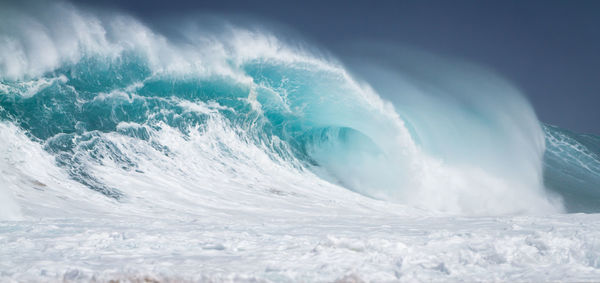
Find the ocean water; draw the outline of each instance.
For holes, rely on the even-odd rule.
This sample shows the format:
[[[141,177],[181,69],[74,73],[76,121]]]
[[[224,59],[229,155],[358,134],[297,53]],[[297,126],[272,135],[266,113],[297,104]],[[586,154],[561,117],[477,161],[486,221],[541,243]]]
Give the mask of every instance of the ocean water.
[[[381,54],[402,64],[358,63],[316,50],[305,43],[285,41],[271,31],[225,24],[206,28],[199,22],[184,22],[167,35],[127,15],[96,13],[63,3],[45,3],[39,6],[4,5],[0,16],[0,279],[10,281],[89,280],[296,281],[383,281],[560,280],[591,281],[600,279],[600,136],[580,134],[540,122],[524,96],[508,82],[481,67],[424,55]]]

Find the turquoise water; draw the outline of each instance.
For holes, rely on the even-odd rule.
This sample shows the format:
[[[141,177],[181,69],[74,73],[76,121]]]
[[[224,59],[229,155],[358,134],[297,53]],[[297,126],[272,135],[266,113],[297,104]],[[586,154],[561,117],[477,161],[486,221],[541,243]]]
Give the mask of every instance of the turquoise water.
[[[91,158],[100,164],[107,157],[120,165],[123,170],[137,170],[137,164],[99,134],[112,132],[153,143],[152,131],[167,126],[177,129],[184,135],[205,126],[211,115],[188,110],[184,101],[218,105],[210,110],[219,113],[251,142],[268,145],[271,153],[303,167],[319,166],[333,162],[337,157],[359,152],[374,155],[381,154],[381,150],[369,135],[352,126],[370,123],[372,118],[359,114],[368,110],[353,101],[348,93],[354,91],[338,73],[312,69],[303,62],[298,65],[256,60],[245,63],[242,68],[253,80],[257,87],[251,90],[245,85],[224,77],[173,76],[154,74],[144,60],[130,53],[114,59],[86,58],[75,64],[67,65],[45,75],[27,80],[4,80],[0,97],[0,119],[14,123],[26,131],[30,138],[43,144],[45,149],[56,157],[56,163],[67,170],[72,178],[94,190],[116,199],[123,197],[118,188],[106,187],[94,174],[86,160]],[[553,126],[543,125],[547,147],[544,156],[544,183],[546,187],[562,196],[569,212],[597,212],[600,208],[600,157],[600,140],[597,136],[576,134]],[[261,110],[254,108],[248,98],[249,91],[255,92]],[[170,150],[157,143],[154,146],[168,155]],[[33,88],[34,84],[44,84],[40,89]],[[273,143],[274,137],[284,143]]]
[[[209,167],[225,168],[209,178],[201,174],[209,187],[216,180],[227,182],[242,162],[249,169],[258,149],[290,174],[305,172],[369,197],[437,211],[470,214],[492,214],[538,212],[600,212],[600,142],[597,136],[578,134],[539,122],[531,106],[516,88],[487,70],[426,55],[390,48],[388,52],[375,52],[380,60],[371,62],[368,55],[351,67],[336,59],[310,51],[313,47],[283,41],[265,30],[213,25],[208,28],[192,22],[174,26],[171,34],[165,35],[128,16],[118,15],[95,16],[61,3],[44,9],[8,5],[0,14],[0,122],[13,124],[54,158],[55,163],[72,179],[92,190],[118,201],[127,201],[128,196],[118,184],[109,185],[111,169],[146,174],[140,161],[151,154],[140,149],[139,145],[161,155],[160,169],[185,171],[177,144],[211,145],[201,151],[188,150],[187,155],[203,154]],[[260,168],[264,182],[279,172]]]

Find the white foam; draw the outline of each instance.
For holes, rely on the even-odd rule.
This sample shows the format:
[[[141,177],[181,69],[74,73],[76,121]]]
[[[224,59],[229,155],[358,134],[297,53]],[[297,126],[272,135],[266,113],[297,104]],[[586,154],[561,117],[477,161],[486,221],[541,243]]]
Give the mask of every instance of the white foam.
[[[0,122],[0,139],[2,146],[0,150],[0,169],[2,173],[0,186],[3,203],[2,213],[0,216],[4,219],[34,219],[40,217],[63,217],[69,215],[83,215],[114,209],[114,203],[101,194],[93,192],[86,187],[70,179],[67,173],[62,169],[57,167],[53,156],[46,152],[41,144],[30,140],[20,129],[10,123]]]

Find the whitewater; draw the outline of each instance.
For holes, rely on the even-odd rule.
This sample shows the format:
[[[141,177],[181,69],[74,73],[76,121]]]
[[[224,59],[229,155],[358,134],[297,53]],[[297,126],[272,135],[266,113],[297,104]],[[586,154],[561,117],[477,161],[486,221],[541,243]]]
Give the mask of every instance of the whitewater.
[[[600,281],[600,138],[541,123],[529,103],[516,87],[485,68],[403,47],[355,45],[360,52],[336,56],[309,43],[257,25],[233,24],[222,19],[175,18],[164,26],[149,25],[121,12],[83,9],[65,2],[0,3],[0,281],[273,281],[278,282],[315,281]]]

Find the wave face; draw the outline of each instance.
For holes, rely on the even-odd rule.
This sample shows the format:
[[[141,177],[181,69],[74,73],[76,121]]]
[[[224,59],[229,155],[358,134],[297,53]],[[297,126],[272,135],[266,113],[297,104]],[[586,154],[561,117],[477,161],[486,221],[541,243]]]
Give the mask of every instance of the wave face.
[[[235,194],[235,188],[263,187],[276,194],[285,186],[314,190],[340,186],[369,197],[439,212],[465,214],[543,213],[563,211],[560,195],[570,211],[598,211],[598,137],[572,134],[554,127],[540,125],[532,109],[516,90],[492,75],[479,75],[473,84],[472,77],[450,76],[456,69],[415,81],[405,74],[377,69],[364,76],[358,71],[351,72],[334,59],[319,56],[281,40],[267,32],[227,26],[211,31],[192,23],[185,25],[174,35],[164,35],[125,15],[96,16],[63,3],[39,10],[10,7],[0,12],[0,130],[2,134],[4,192],[0,192],[0,201],[6,204],[3,216],[28,215],[24,188],[60,187],[72,201],[90,203],[89,209],[142,209],[135,200],[143,197],[152,207],[192,209],[195,194],[217,203],[224,194]],[[181,195],[186,201],[172,201],[172,195]],[[58,205],[49,202],[44,207],[48,210]]]
[[[547,148],[544,158],[544,182],[547,188],[560,194],[564,199],[565,205],[568,211],[579,212],[598,212],[600,209],[600,137],[595,135],[574,133],[564,129],[549,125],[544,125],[544,130],[546,134],[546,140]]]

